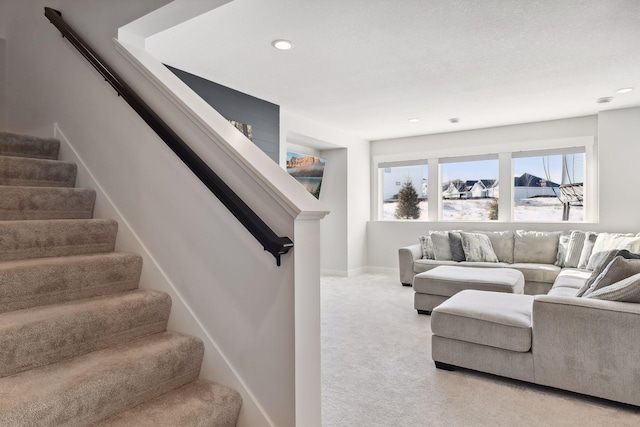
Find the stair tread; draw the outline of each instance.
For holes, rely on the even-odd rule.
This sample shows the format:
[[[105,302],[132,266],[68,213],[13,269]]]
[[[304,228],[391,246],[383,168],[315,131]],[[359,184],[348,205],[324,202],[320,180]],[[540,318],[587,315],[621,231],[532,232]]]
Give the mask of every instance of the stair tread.
[[[171,392],[165,394],[117,415],[98,424],[94,427],[125,427],[129,426],[144,427],[172,427],[176,426],[187,427],[213,426],[220,427],[235,427],[239,411],[242,403],[242,399],[239,393],[225,386],[203,380],[196,380]]]
[[[140,336],[161,332],[166,329],[171,303],[171,299],[168,294],[149,290],[135,290],[111,295],[83,299],[13,311],[0,314],[0,377],[58,361],[99,349],[122,343]]]
[[[0,260],[6,260],[60,256],[110,252],[114,250],[117,231],[117,222],[109,219],[56,219],[54,220],[34,220],[0,221]]]
[[[74,187],[77,171],[77,167],[75,163],[57,160],[10,156],[0,156],[0,185],[21,186],[68,187]]]
[[[57,139],[37,137],[6,132],[0,132],[0,155],[7,155],[35,158],[57,159],[59,150],[60,143]]]
[[[0,379],[0,425],[20,425],[39,426],[62,425],[75,426],[88,425],[105,419],[177,388],[197,378],[203,354],[203,343],[197,338],[172,332],[162,332],[119,345],[55,363],[43,366]]]
[[[0,220],[32,220],[55,219],[87,219],[92,218],[96,194],[95,190],[78,188],[58,187],[4,186],[0,186]]]

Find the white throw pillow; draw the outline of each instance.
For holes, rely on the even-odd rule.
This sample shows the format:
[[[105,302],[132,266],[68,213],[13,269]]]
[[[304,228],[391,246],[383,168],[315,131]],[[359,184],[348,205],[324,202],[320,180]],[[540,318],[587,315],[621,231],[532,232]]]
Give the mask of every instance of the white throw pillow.
[[[580,256],[585,242],[586,234],[584,231],[575,230],[571,232],[569,240],[567,251],[565,257],[563,266],[570,268],[577,268],[579,264],[580,260]]]
[[[636,237],[631,234],[607,233],[600,233],[596,239],[587,267],[587,269],[593,270],[596,258],[593,257],[598,253],[618,249],[626,249],[632,252],[636,252],[640,251],[640,238]]]
[[[425,259],[435,259],[434,256],[434,250],[432,241],[430,236],[419,236],[419,241],[421,246],[422,254],[422,258]]]
[[[593,247],[597,238],[598,233],[592,232],[585,232],[585,238],[582,249],[579,262],[577,268],[582,269],[586,269],[593,249]]]
[[[452,260],[452,256],[450,247],[449,236],[449,231],[434,231],[429,233],[433,244],[434,252],[434,259],[440,261],[448,261]]]

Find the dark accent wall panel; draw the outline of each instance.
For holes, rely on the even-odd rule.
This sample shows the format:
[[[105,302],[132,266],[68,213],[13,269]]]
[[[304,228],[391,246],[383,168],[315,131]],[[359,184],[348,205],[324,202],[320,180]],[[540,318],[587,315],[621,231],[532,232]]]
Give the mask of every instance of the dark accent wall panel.
[[[252,141],[264,152],[277,163],[279,162],[279,106],[221,85],[170,66],[164,65],[171,71],[224,117],[228,120],[233,120],[252,126]]]

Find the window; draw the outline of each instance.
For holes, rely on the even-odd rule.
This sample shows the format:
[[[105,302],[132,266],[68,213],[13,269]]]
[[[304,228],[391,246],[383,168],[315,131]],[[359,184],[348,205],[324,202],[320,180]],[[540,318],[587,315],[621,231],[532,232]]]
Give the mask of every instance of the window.
[[[425,164],[413,164],[413,165],[386,167],[382,167],[382,189],[383,197],[382,216],[384,220],[405,219],[418,219],[427,220],[428,206],[427,196],[428,190],[428,166]],[[404,187],[410,187],[412,191],[408,188]]]
[[[473,221],[498,220],[498,202],[499,188],[498,181],[499,167],[498,158],[493,159],[465,161],[442,160],[442,220]]]
[[[585,153],[566,150],[565,152],[545,153],[538,155],[531,153],[514,153],[513,165],[514,179],[513,204],[513,219],[517,221],[557,221],[566,220],[576,222],[584,221],[584,201]]]

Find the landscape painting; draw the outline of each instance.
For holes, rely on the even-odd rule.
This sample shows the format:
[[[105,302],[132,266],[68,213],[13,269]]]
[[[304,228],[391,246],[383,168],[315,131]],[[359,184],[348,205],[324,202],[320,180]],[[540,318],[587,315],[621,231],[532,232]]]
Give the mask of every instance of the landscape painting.
[[[313,195],[319,199],[324,171],[325,163],[325,159],[309,155],[293,152],[287,152],[287,157],[286,168],[287,172],[299,182]]]

